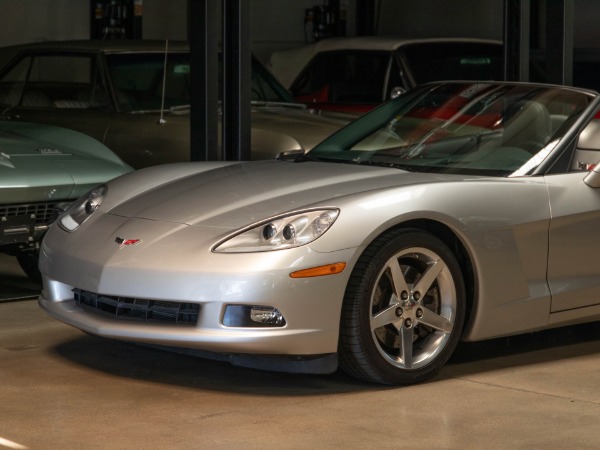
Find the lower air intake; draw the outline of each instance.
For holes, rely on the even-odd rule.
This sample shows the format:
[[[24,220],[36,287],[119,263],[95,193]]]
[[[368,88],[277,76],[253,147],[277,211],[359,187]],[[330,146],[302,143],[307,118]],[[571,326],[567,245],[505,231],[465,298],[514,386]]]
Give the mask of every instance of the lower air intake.
[[[199,313],[199,305],[194,303],[173,302],[101,295],[78,289],[74,289],[74,299],[76,303],[85,308],[99,313],[108,314],[118,319],[151,322],[171,323],[177,325],[196,325]]]

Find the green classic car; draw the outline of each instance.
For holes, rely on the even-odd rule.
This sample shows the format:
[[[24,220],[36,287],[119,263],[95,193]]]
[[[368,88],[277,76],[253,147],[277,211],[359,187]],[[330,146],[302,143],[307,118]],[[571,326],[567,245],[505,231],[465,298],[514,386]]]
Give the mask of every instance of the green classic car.
[[[73,201],[97,185],[133,170],[99,141],[78,132],[58,127],[24,122],[0,122],[0,252],[14,255],[27,275],[34,279],[39,279],[37,264],[39,244],[44,233],[63,210]]]

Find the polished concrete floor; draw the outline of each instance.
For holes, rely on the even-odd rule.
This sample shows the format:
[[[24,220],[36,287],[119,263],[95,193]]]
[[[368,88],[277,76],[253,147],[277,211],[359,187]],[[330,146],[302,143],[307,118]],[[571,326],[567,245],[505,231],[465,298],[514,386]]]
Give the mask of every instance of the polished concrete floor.
[[[326,376],[299,376],[247,370],[224,364],[92,337],[47,317],[32,298],[38,286],[27,281],[11,258],[0,256],[0,293],[21,292],[19,300],[0,300],[0,448],[61,449],[280,449],[378,448],[391,449],[600,449],[600,323],[474,344],[462,344],[439,377],[429,383],[407,387],[380,387],[356,381],[342,373]]]

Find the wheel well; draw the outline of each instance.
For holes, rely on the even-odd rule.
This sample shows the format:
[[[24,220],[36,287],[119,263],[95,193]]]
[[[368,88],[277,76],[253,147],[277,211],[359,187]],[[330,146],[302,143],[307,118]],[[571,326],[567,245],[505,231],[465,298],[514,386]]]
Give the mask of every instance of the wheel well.
[[[467,309],[464,323],[465,327],[469,322],[470,316],[473,310],[475,286],[473,266],[465,247],[455,233],[447,226],[439,222],[424,219],[422,220],[413,220],[405,222],[383,233],[401,229],[416,229],[425,231],[435,236],[447,245],[454,254],[461,268],[465,286]]]

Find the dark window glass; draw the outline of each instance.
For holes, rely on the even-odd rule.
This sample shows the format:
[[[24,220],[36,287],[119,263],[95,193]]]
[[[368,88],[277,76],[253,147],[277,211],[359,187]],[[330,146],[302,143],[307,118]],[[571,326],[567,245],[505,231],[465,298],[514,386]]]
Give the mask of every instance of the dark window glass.
[[[470,43],[421,43],[402,47],[401,51],[414,78],[416,85],[432,81],[447,80],[503,80],[503,55],[501,46]]]
[[[391,54],[387,52],[371,52],[353,51],[351,52],[324,52],[315,57],[299,80],[292,86],[291,91],[295,96],[315,93],[324,89],[328,89],[328,101],[339,103],[376,103],[382,101],[385,78]]]
[[[158,53],[118,54],[107,55],[107,59],[109,70],[119,103],[121,109],[128,111],[137,110],[157,110],[161,108],[162,98],[164,65],[165,61],[164,54]],[[167,60],[165,90],[164,107],[167,108],[190,105],[190,74],[189,53],[169,53]],[[289,102],[293,101],[287,93],[274,79],[271,75],[259,66],[257,62],[253,60],[252,65],[252,72],[251,101]]]
[[[62,55],[45,55],[27,56],[20,61],[2,79],[0,85],[0,102],[25,107],[82,109],[109,106],[109,100],[96,64],[96,56]]]

